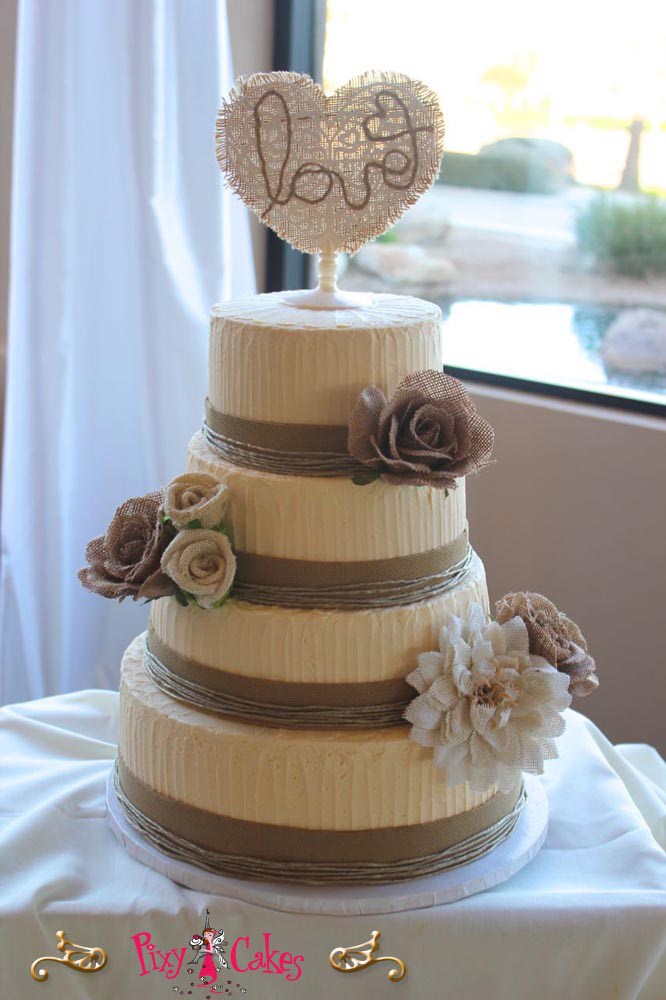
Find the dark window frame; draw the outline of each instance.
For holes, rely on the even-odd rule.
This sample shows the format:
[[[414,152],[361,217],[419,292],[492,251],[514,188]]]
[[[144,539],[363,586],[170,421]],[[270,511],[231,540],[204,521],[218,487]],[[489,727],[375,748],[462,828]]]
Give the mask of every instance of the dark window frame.
[[[273,69],[306,73],[316,79],[321,78],[321,59],[323,47],[323,26],[325,22],[325,0],[274,0]],[[562,400],[614,410],[666,418],[666,405],[627,395],[540,381],[479,370],[447,366],[447,372],[464,381],[521,392],[536,396]],[[269,229],[266,256],[265,285],[267,292],[304,288],[310,285],[310,256],[294,249]]]

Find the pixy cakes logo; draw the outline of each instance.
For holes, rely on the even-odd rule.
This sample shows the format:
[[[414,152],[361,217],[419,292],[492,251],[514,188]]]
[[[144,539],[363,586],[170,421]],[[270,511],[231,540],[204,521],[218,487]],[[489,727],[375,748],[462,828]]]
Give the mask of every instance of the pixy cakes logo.
[[[132,936],[140,968],[139,976],[155,975],[163,976],[171,991],[180,996],[204,996],[210,1000],[214,996],[237,996],[248,993],[248,988],[232,979],[233,972],[241,974],[252,972],[283,975],[287,981],[294,982],[301,977],[304,956],[271,947],[271,933],[264,931],[262,948],[256,950],[248,936],[238,936],[230,947],[223,930],[211,927],[208,909],[204,928],[190,937],[189,947],[180,947],[162,950],[153,941],[150,933],[141,932]],[[206,989],[206,993],[200,994],[195,991]],[[186,974],[187,982],[181,981]]]

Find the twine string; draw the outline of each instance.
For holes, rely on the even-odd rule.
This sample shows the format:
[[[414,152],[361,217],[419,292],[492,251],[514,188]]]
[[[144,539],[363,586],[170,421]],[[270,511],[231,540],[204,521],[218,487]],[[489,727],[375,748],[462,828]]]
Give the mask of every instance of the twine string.
[[[487,827],[447,847],[424,854],[388,861],[344,860],[346,831],[339,831],[340,860],[304,861],[291,858],[270,858],[228,853],[203,847],[169,830],[138,808],[123,791],[116,764],[114,783],[116,798],[128,822],[154,847],[176,860],[193,864],[214,874],[257,880],[307,884],[392,883],[431,875],[467,865],[485,856],[511,835],[528,800],[522,784],[514,805],[506,814]],[[391,828],[360,832],[369,835],[368,844],[392,838]],[[284,828],[263,824],[250,824],[264,829],[269,843],[272,831],[284,832]],[[465,821],[466,813],[443,822]],[[316,841],[318,831],[307,831],[311,841]]]

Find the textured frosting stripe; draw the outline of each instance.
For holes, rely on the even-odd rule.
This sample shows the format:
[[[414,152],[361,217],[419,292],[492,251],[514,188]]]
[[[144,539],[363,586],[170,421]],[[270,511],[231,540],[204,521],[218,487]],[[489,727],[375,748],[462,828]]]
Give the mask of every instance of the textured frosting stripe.
[[[374,383],[388,395],[407,374],[418,370],[442,367],[440,322],[441,313],[437,305],[406,296],[378,295],[370,307],[335,311],[298,309],[283,303],[279,292],[217,306],[212,312],[210,342],[210,372],[209,395],[212,405],[220,412],[250,419],[289,423],[346,424],[355,399],[363,388]]]
[[[514,827],[525,800],[521,776],[509,794],[500,792],[473,810],[434,822],[392,828],[351,831],[314,830],[243,821],[200,809],[160,794],[139,780],[119,756],[116,762],[115,789],[126,815],[150,840],[173,856],[225,873],[272,879],[287,877],[291,880],[332,882],[356,880],[391,881],[398,877],[415,877],[464,864],[483,856],[504,839]]]
[[[374,829],[428,822],[468,810],[487,800],[496,790],[478,794],[465,785],[447,789],[432,762],[432,754],[408,740],[406,726],[388,729],[315,731],[283,730],[248,725],[207,714],[172,700],[155,687],[142,666],[142,640],[136,639],[125,655],[122,668],[119,731],[119,750],[128,767],[145,784],[164,795],[210,811],[245,820],[316,829]]]
[[[441,548],[457,538],[467,527],[465,511],[465,481],[460,479],[457,489],[448,493],[427,486],[398,488],[378,481],[366,486],[357,486],[347,479],[321,479],[274,475],[234,466],[217,457],[198,432],[190,442],[189,467],[191,471],[207,473],[226,483],[230,491],[231,525],[235,547],[241,551],[285,558],[330,561],[356,561],[397,557]]]
[[[488,597],[482,561],[475,555],[466,577],[456,588],[430,601],[397,607],[357,611],[299,610],[252,605],[232,599],[213,612],[181,606],[173,599],[164,599],[151,603],[150,624],[164,644],[181,656],[217,669],[246,676],[296,683],[366,683],[405,677],[415,667],[417,655],[424,650],[437,648],[437,638],[446,610],[463,617],[473,602],[488,608]]]
[[[413,697],[413,689],[403,680],[350,684],[298,684],[254,678],[220,671],[178,656],[170,649],[161,645],[153,632],[144,650],[144,666],[156,685],[168,695],[205,711],[251,723],[267,724],[280,728],[367,728],[373,726],[404,725],[403,712]]]

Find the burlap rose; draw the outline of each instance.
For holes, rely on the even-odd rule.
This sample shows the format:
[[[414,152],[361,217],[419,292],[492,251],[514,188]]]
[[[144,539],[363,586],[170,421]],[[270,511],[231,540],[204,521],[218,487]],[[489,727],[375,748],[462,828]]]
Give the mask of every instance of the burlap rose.
[[[90,565],[80,570],[78,576],[85,588],[104,597],[122,600],[126,597],[152,599],[173,593],[173,582],[162,572],[160,564],[162,555],[173,535],[173,531],[164,524],[162,517],[163,493],[155,492],[142,497],[129,499],[118,508],[105,534],[92,540],[86,548],[86,558]]]
[[[355,403],[349,423],[348,448],[351,455],[377,474],[383,481],[394,484],[429,485],[436,488],[455,488],[459,479],[488,465],[494,442],[494,430],[478,413],[463,384],[455,378],[433,369],[411,374],[401,382],[389,401],[375,385],[363,390]]]
[[[186,594],[193,595],[198,605],[204,608],[211,608],[223,599],[232,585],[236,570],[236,560],[227,537],[218,531],[206,529],[185,529],[177,534],[162,556],[162,569],[177,585]]]
[[[228,507],[228,488],[210,475],[199,473],[187,473],[172,480],[165,489],[164,512],[176,528],[181,529],[185,528],[193,522],[198,522],[198,527],[213,528],[221,523]]]
[[[495,604],[496,620],[502,624],[517,616],[525,622],[530,640],[530,650],[533,654],[542,656],[560,671],[567,674],[570,679],[569,690],[572,695],[580,697],[587,695],[597,688],[599,683],[594,659],[587,653],[587,643],[578,626],[558,610],[552,602],[541,594],[528,592],[518,592],[505,595]]]

